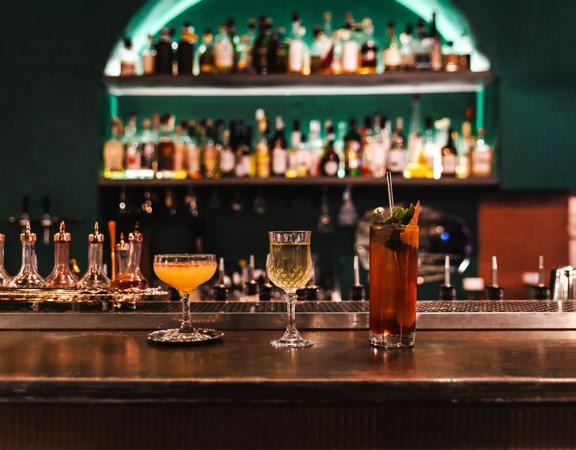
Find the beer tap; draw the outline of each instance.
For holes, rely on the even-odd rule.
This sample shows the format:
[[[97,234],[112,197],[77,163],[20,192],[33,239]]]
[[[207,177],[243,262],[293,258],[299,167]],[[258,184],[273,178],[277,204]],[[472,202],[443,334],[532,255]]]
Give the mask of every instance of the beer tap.
[[[538,284],[534,288],[534,299],[539,300],[548,300],[550,297],[550,290],[548,286],[545,282],[544,259],[543,255],[540,254],[538,264]]]
[[[450,261],[450,256],[446,254],[444,265],[444,284],[440,286],[439,293],[439,300],[456,300],[456,292],[455,288],[451,284]]]
[[[353,269],[354,273],[354,285],[349,288],[348,295],[348,300],[361,301],[365,300],[365,288],[360,282],[359,263],[359,259],[356,254],[354,257]]]
[[[498,269],[497,260],[496,256],[492,256],[492,262],[491,273],[492,277],[490,286],[486,287],[486,295],[488,300],[502,300],[504,295],[503,288],[498,285]]]
[[[43,196],[43,213],[41,217],[41,224],[43,232],[43,245],[49,245],[50,241],[50,229],[52,225],[52,217],[50,213],[50,198],[47,196]]]

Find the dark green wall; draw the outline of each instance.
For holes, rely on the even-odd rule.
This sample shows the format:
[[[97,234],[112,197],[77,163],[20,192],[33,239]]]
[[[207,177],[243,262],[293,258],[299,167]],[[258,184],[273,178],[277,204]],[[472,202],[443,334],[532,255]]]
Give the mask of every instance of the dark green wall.
[[[55,2],[32,0],[28,2],[4,2],[0,19],[3,41],[0,51],[0,128],[2,137],[0,148],[2,175],[0,202],[0,219],[19,213],[21,195],[28,192],[32,197],[32,214],[39,216],[41,196],[46,194],[52,196],[54,213],[68,217],[83,217],[86,223],[72,227],[77,237],[73,249],[84,261],[85,243],[79,238],[88,232],[88,223],[98,215],[98,190],[96,184],[104,122],[101,117],[107,104],[99,81],[111,48],[132,14],[143,4],[143,0],[110,1],[62,0]],[[573,81],[576,70],[572,39],[573,19],[576,15],[576,3],[566,0],[483,0],[454,0],[470,21],[481,48],[492,61],[494,70],[500,79],[497,109],[500,117],[499,149],[501,153],[503,182],[506,189],[529,188],[541,189],[572,188],[576,185],[572,172],[574,162],[572,113],[576,92]],[[17,228],[1,221],[0,231],[8,233],[8,266],[13,272],[18,264],[16,240]],[[226,16],[229,11],[222,1],[208,0],[197,7],[209,10],[210,5],[217,5],[219,15]],[[39,257],[44,268],[50,265],[51,253],[42,247]],[[349,9],[349,3],[338,0],[329,6],[334,11]],[[327,8],[325,2],[307,2],[319,12]],[[253,9],[255,15],[271,9],[259,2]],[[359,11],[366,2],[358,2],[354,9],[361,16],[367,13]],[[246,6],[247,2],[228,1],[232,4]]]

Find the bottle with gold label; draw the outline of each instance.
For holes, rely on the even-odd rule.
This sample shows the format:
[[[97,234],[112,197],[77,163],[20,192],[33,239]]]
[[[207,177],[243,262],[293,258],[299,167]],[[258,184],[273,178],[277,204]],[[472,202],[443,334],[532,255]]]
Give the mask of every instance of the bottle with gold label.
[[[78,279],[76,276],[70,269],[69,263],[70,259],[70,252],[71,234],[66,232],[64,220],[60,224],[59,232],[54,235],[54,252],[55,250],[54,266],[52,271],[45,280],[44,287],[48,288],[73,289],[77,287]]]
[[[220,156],[219,160],[220,170],[221,177],[230,177],[234,176],[236,165],[236,155],[232,147],[231,138],[231,130],[235,131],[236,126],[235,121],[230,121],[229,129],[225,129],[223,122],[218,131],[218,140],[220,144]]]
[[[122,178],[124,171],[124,146],[121,140],[122,126],[120,119],[115,117],[112,121],[111,132],[110,138],[105,142],[103,150],[104,170],[104,177],[115,179]]]
[[[94,226],[94,231],[88,237],[88,268],[86,272],[80,280],[78,286],[83,289],[100,289],[110,287],[110,280],[106,274],[103,267],[103,255],[104,235],[100,233],[97,221]]]
[[[20,239],[22,246],[22,263],[19,272],[10,281],[9,286],[13,288],[42,288],[44,285],[44,280],[38,272],[37,265],[37,259],[35,250],[36,234],[31,232],[30,223],[26,221],[24,232],[20,234]]]
[[[205,123],[205,126],[203,132],[204,134],[202,140],[202,158],[204,174],[203,172],[204,178],[215,178],[219,177],[219,154],[214,135],[214,128],[212,120],[208,119]]]
[[[258,125],[259,137],[256,146],[256,150],[255,154],[256,158],[256,176],[260,178],[266,178],[270,177],[270,154],[268,140],[268,126],[264,111],[265,110],[259,109],[256,112],[256,118]]]
[[[5,239],[5,235],[0,233],[0,286],[8,286],[11,279],[10,275],[9,275],[4,266],[4,253]]]

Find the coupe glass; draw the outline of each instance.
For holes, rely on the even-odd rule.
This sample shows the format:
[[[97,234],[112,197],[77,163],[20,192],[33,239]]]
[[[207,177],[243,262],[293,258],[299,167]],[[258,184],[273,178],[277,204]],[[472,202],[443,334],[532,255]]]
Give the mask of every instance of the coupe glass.
[[[304,288],[312,276],[312,262],[310,246],[311,231],[270,231],[269,235],[270,245],[270,256],[267,262],[267,271],[269,279],[286,293],[288,321],[287,328],[282,338],[270,342],[275,348],[292,348],[307,347],[313,345],[312,341],[301,337],[295,325],[295,309],[297,298],[296,289]]]
[[[181,298],[183,313],[182,321],[179,328],[159,330],[150,334],[148,339],[169,343],[193,343],[213,340],[213,335],[206,334],[202,329],[193,328],[191,323],[189,298],[196,288],[211,278],[216,270],[216,256],[212,254],[161,254],[154,256],[153,268],[158,278],[179,291]]]

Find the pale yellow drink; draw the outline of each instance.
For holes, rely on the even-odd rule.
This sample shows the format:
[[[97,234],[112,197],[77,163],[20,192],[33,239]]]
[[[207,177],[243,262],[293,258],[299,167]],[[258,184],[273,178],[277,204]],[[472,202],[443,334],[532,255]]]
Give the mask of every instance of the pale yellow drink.
[[[215,261],[209,261],[205,262],[180,262],[154,263],[154,270],[159,279],[178,290],[182,294],[191,294],[197,287],[210,279],[215,273],[217,266]]]
[[[269,278],[274,284],[287,292],[292,292],[299,288],[306,286],[312,275],[312,261],[309,244],[275,243],[271,244],[270,262],[267,268]]]

